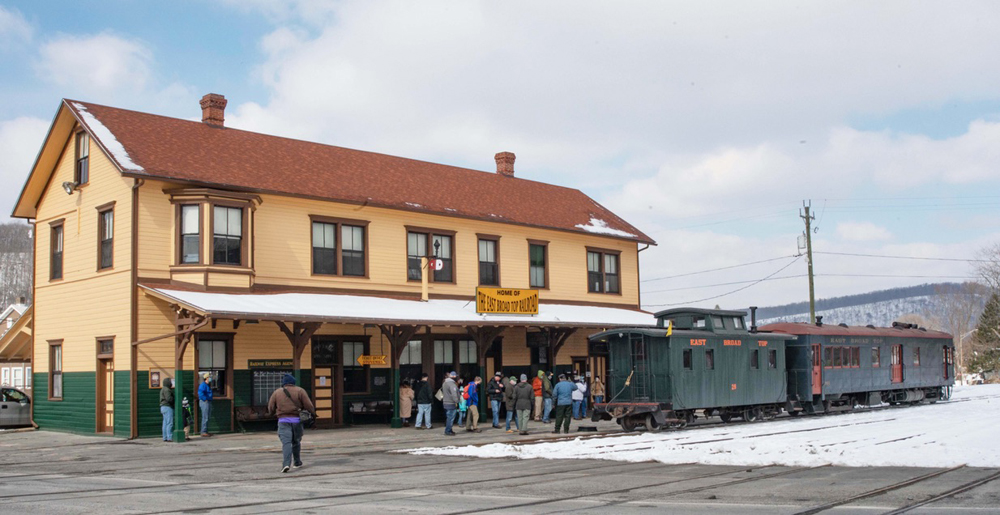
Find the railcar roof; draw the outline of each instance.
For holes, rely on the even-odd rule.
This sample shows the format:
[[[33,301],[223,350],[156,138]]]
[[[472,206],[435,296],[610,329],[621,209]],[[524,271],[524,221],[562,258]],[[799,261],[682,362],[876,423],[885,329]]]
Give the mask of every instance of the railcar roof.
[[[761,333],[739,333],[737,334],[726,332],[719,333],[710,331],[694,330],[683,330],[673,329],[671,336],[675,337],[724,338],[740,338],[749,337],[758,339],[777,340],[794,340],[795,336],[788,334],[782,334],[777,332]],[[665,328],[636,327],[621,327],[623,328],[611,329],[594,334],[587,337],[591,340],[601,340],[613,335],[628,333],[637,333],[654,337],[667,337],[667,332]]]
[[[951,339],[952,335],[939,331],[910,328],[903,328],[856,326],[845,326],[825,324],[821,326],[803,322],[798,323],[774,323],[759,327],[759,331],[787,333],[792,335],[841,336],[892,337],[924,338],[935,339]]]
[[[700,308],[687,307],[685,308],[674,308],[661,311],[654,314],[655,317],[659,318],[665,316],[670,316],[682,314],[699,314],[708,315],[731,316],[736,316],[745,317],[746,313],[742,311]]]

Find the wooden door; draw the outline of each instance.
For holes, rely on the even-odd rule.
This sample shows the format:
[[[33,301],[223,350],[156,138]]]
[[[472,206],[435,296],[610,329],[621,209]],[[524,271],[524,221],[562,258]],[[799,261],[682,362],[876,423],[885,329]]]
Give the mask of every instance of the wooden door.
[[[822,353],[820,344],[812,344],[812,395],[821,395],[822,393],[823,380],[822,367]]]
[[[949,379],[949,365],[952,359],[951,356],[951,349],[947,346],[943,346],[943,357],[942,361],[943,367],[943,377],[945,380]]]
[[[102,433],[109,433],[113,432],[114,426],[114,365],[112,359],[98,359],[97,383],[97,432]]]
[[[902,349],[902,345],[895,345],[891,347],[891,383],[903,383],[903,378]]]
[[[338,346],[336,339],[314,338],[311,345],[312,349],[312,387],[313,399],[317,418],[316,423],[318,427],[329,427],[342,424],[344,408],[342,403],[343,367],[337,363]]]

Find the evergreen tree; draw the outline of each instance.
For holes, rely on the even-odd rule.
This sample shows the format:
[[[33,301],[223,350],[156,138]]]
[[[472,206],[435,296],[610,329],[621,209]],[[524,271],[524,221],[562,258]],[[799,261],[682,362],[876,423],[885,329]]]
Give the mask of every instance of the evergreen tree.
[[[1000,295],[993,293],[987,302],[980,317],[974,337],[977,349],[969,365],[970,371],[980,373],[1000,370]]]

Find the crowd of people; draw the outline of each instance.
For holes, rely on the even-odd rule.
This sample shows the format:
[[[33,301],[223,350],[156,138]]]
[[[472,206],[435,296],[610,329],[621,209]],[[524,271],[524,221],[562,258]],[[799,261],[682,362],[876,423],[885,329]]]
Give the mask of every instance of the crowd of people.
[[[499,370],[484,387],[482,377],[477,376],[467,383],[453,371],[446,375],[440,389],[435,393],[426,373],[413,385],[409,380],[402,383],[399,396],[400,414],[404,427],[409,427],[409,420],[413,413],[413,404],[416,400],[416,420],[414,425],[417,430],[431,429],[431,415],[434,397],[440,400],[445,412],[444,435],[454,436],[456,426],[470,432],[479,432],[479,407],[481,394],[487,400],[492,419],[492,427],[511,433],[528,434],[529,420],[546,424],[555,422],[553,433],[569,432],[571,418],[578,421],[587,417],[589,390],[595,403],[603,402],[605,387],[598,376],[590,386],[582,376],[569,377],[565,373],[554,376],[553,372],[539,371],[531,380],[525,375],[505,377]]]
[[[431,415],[434,398],[441,401],[445,411],[444,435],[454,436],[456,424],[469,432],[479,433],[479,412],[480,394],[489,402],[493,428],[527,436],[529,420],[546,424],[555,422],[553,433],[570,433],[570,419],[581,420],[588,415],[588,384],[583,377],[559,374],[554,382],[553,372],[540,371],[529,381],[527,374],[505,377],[499,370],[484,387],[482,377],[477,376],[466,384],[453,370],[445,376],[442,387],[434,394],[427,373],[415,384],[404,380],[399,390],[399,411],[404,427],[409,427],[415,401],[416,405],[415,428],[421,430],[431,429]],[[282,444],[282,473],[303,466],[300,455],[304,421],[315,418],[316,411],[307,391],[297,386],[294,376],[285,373],[281,386],[273,392],[268,403],[268,413],[276,415],[278,423],[278,437]],[[174,394],[172,380],[166,379],[160,394],[160,407],[163,418],[162,437],[164,441],[173,441],[174,411]],[[201,413],[201,437],[212,436],[207,432],[212,398],[211,377],[206,373],[198,391]],[[590,389],[596,403],[604,402],[604,384],[596,377]],[[182,422],[185,428],[190,425],[190,411],[185,397]],[[501,425],[501,413],[505,413],[505,426]]]

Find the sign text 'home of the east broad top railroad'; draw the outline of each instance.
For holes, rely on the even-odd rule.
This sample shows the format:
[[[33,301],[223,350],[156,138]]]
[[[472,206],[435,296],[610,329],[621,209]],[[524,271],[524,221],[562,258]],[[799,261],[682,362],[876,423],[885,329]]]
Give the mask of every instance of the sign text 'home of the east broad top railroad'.
[[[477,314],[505,314],[538,315],[538,290],[525,289],[491,288],[478,287],[476,291]]]

